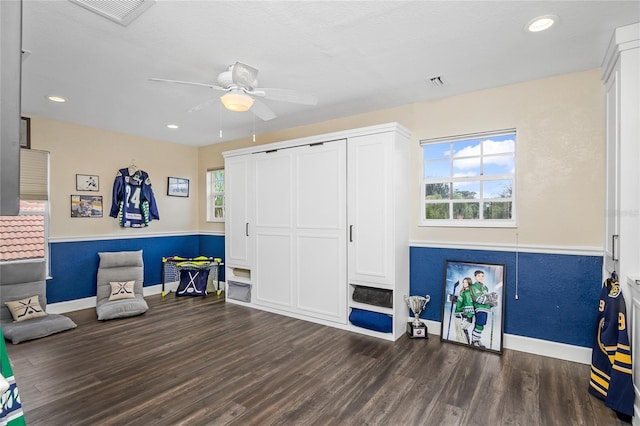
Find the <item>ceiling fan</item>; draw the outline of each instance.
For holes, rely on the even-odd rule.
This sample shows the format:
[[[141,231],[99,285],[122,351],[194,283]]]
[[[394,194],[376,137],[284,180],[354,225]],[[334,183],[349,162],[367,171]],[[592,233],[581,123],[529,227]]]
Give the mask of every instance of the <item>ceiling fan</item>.
[[[258,88],[257,76],[258,69],[239,61],[229,66],[227,70],[218,75],[217,80],[218,85],[157,78],[151,78],[150,81],[174,83],[207,87],[216,90],[226,92],[220,99],[226,108],[232,111],[243,112],[251,109],[256,116],[265,121],[276,119],[276,114],[264,103],[259,98],[305,105],[316,105],[318,100],[315,95],[298,92],[290,89]],[[198,111],[207,107],[218,99],[212,98],[188,110],[190,112]]]

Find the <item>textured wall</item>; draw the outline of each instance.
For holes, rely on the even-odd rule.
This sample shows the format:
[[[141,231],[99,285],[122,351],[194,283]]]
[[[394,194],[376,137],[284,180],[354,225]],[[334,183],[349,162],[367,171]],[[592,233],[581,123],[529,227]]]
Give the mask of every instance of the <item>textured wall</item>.
[[[53,278],[47,282],[47,293],[48,303],[54,303],[96,296],[96,277],[99,260],[98,252],[105,251],[122,251],[143,250],[145,286],[161,284],[162,257],[174,256],[193,257],[200,255],[224,258],[224,238],[220,236],[191,235],[187,236],[158,237],[83,241],[61,242],[51,244],[51,274]]]
[[[516,267],[516,253],[504,251],[466,250],[412,247],[410,254],[410,288],[413,295],[430,294],[431,300],[426,311],[421,317],[435,321],[442,320],[444,268],[446,260],[504,264],[506,268],[506,281],[504,305],[504,332],[510,334],[591,348],[601,286],[602,268],[602,256],[592,256],[537,253],[519,253]],[[518,289],[516,298],[516,279]]]

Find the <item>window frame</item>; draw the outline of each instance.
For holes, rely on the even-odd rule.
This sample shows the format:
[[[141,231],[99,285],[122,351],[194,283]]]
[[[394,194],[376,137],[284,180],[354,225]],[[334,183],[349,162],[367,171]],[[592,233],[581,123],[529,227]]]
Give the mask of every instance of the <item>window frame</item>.
[[[517,168],[517,130],[513,128],[484,132],[458,135],[436,138],[432,138],[419,140],[420,149],[419,172],[420,201],[419,206],[419,226],[428,227],[469,227],[492,228],[512,228],[517,226],[516,204],[517,198],[516,186]],[[425,153],[424,149],[425,145],[448,143],[453,144],[474,139],[488,139],[492,137],[513,135],[513,169],[512,173],[485,175],[481,173],[477,175],[468,177],[455,177],[453,170],[453,163],[456,158],[453,154],[449,159],[450,165],[450,175],[446,177],[429,179],[425,178]],[[427,184],[433,184],[442,183],[450,186],[448,191],[452,191],[456,183],[497,181],[508,179],[512,180],[511,196],[507,198],[484,198],[482,194],[478,194],[478,198],[468,199],[455,199],[451,197],[440,202],[428,202],[426,192]],[[479,203],[478,219],[426,219],[426,205],[431,204],[446,204],[449,208],[449,213],[453,212],[454,203],[465,202],[462,200]],[[511,203],[511,219],[491,219],[482,217],[485,203],[494,201],[499,202],[504,200]],[[480,154],[477,158],[484,164],[484,159],[501,154],[484,154],[482,141],[480,141]]]
[[[225,181],[225,168],[216,168],[214,169],[207,169],[205,178],[206,186],[206,222],[217,223],[224,222],[226,213],[224,185]],[[214,187],[213,188],[214,177],[216,172],[222,172],[222,179],[221,183],[222,191],[213,191]],[[222,206],[215,206],[215,196],[222,196]],[[215,217],[215,209],[221,207],[222,213],[222,217]]]

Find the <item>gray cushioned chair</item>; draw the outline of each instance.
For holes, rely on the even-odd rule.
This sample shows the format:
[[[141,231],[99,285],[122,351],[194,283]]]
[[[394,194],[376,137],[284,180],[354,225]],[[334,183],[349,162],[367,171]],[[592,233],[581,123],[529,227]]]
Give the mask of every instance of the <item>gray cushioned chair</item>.
[[[46,264],[44,260],[15,263],[0,263],[0,321],[4,338],[15,344],[25,341],[39,338],[70,329],[75,328],[76,324],[68,317],[58,314],[51,314],[18,322],[14,322],[12,314],[4,303],[37,296],[40,305],[46,312]]]
[[[144,268],[142,254],[142,250],[137,251],[105,252],[98,252],[100,259],[97,275],[97,296],[96,310],[99,321],[140,315],[146,312],[149,308],[143,296]],[[109,300],[112,290],[110,283],[117,282],[134,281],[134,298],[130,298],[115,300]]]

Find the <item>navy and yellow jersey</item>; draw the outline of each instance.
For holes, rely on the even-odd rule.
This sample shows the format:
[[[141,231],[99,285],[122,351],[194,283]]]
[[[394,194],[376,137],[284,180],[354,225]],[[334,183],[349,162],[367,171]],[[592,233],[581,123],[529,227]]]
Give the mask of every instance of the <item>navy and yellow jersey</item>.
[[[120,226],[136,228],[149,226],[148,225],[151,220],[158,220],[159,216],[153,191],[150,179],[147,173],[141,170],[138,170],[130,176],[128,167],[119,170],[114,182],[112,196],[112,204],[110,212],[110,216],[119,219]]]
[[[628,339],[626,309],[625,301],[617,281],[607,280],[601,291],[592,355],[591,374],[589,392],[600,399],[604,400],[606,406],[614,410],[619,417],[628,421],[633,416],[634,394],[632,371],[631,347]]]

